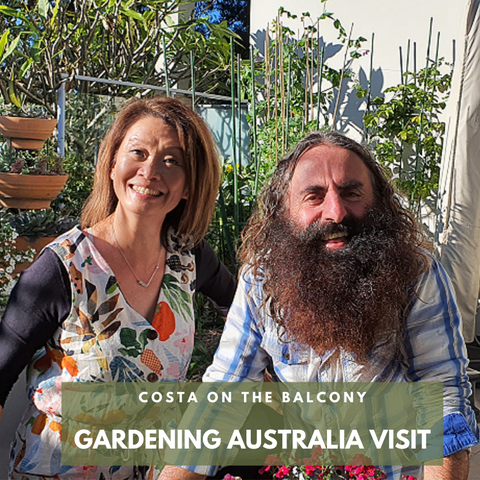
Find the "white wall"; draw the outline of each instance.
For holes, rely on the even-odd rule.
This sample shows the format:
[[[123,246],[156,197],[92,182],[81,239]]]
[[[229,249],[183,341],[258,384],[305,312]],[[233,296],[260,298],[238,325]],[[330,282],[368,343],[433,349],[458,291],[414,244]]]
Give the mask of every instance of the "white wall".
[[[266,25],[275,18],[280,6],[300,17],[303,12],[310,12],[312,19],[316,19],[325,10],[334,14],[341,22],[348,34],[352,22],[354,23],[353,38],[363,36],[368,40],[363,44],[366,50],[371,50],[371,35],[375,33],[372,85],[372,93],[377,94],[385,88],[399,83],[401,78],[400,71],[399,46],[402,46],[405,64],[407,43],[409,39],[417,44],[417,69],[423,68],[425,64],[430,18],[433,17],[433,31],[430,57],[434,59],[437,32],[441,31],[439,54],[451,63],[454,59],[453,48],[453,41],[461,41],[461,29],[466,6],[466,0],[404,0],[400,1],[384,0],[329,0],[325,3],[315,0],[284,0],[279,2],[268,0],[251,0],[251,30],[252,40],[262,52]],[[370,68],[370,53],[355,62],[354,68],[361,83],[366,86]],[[327,21],[321,21],[321,33],[327,44],[337,44],[336,33]],[[364,106],[352,99],[344,115],[354,117],[354,109],[361,110]],[[289,20],[284,16],[284,24],[289,26],[295,31],[303,29],[299,20]],[[343,54],[337,54],[330,65],[335,68],[340,68],[343,61]],[[412,52],[410,58],[410,68],[413,69]]]

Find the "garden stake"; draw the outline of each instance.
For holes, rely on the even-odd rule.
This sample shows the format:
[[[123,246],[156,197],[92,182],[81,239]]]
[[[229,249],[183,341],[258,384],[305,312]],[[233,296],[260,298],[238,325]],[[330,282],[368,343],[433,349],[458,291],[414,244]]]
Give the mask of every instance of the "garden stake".
[[[191,76],[191,81],[192,101],[192,108],[195,112],[195,103],[196,99],[195,94],[195,79],[194,66],[194,62],[193,51],[190,51],[190,56]]]
[[[373,66],[374,44],[374,31],[372,34],[371,44],[370,63],[369,78],[367,86],[366,110],[366,113],[368,113],[370,109],[371,92],[371,88],[373,71]],[[364,134],[365,138],[369,137],[368,136],[368,130],[366,127]]]
[[[170,97],[170,90],[168,73],[167,64],[166,44],[165,43],[165,36],[163,36],[162,39],[163,52],[164,60],[165,80],[166,93],[167,97]]]
[[[319,130],[320,126],[321,103],[321,89],[323,76],[324,56],[324,47],[323,45],[320,54],[320,61],[318,69],[318,80],[317,103],[317,130]]]
[[[415,86],[417,82],[417,64],[416,57],[417,59],[416,50],[416,42],[414,42],[413,47],[414,66],[414,82]]]
[[[288,66],[287,93],[286,116],[286,139],[285,150],[288,151],[289,145],[289,127],[291,112],[290,113],[291,90],[292,70],[291,72],[292,62],[292,53],[293,52],[289,51],[288,56]]]
[[[400,68],[400,72],[401,76],[400,83],[405,84],[405,81],[403,69],[403,63],[402,48],[403,47],[399,46]]]
[[[411,197],[410,202],[410,207],[413,207],[413,198],[418,181],[420,172],[419,167],[420,153],[419,151],[420,147],[421,137],[423,133],[425,102],[425,97],[426,96],[422,97],[420,117],[419,131],[416,148],[415,169],[414,183]],[[430,58],[430,50],[432,33],[433,21],[433,17],[431,17],[430,22],[426,61],[424,80],[424,90],[426,91]],[[422,177],[423,175],[423,166],[422,168]]]
[[[228,227],[229,223],[228,222],[228,218],[225,205],[225,202],[222,189],[220,189],[219,194],[219,203],[221,215],[221,225],[224,236],[227,244],[227,248],[229,252],[230,257],[235,260],[235,251],[233,242],[232,237],[230,231]]]
[[[410,52],[410,40],[409,38],[407,45],[407,51],[406,64],[405,71],[406,69],[406,74],[405,83],[408,83],[409,62]]]
[[[258,190],[259,172],[260,168],[257,149],[257,128],[256,105],[255,75],[255,71],[254,52],[253,45],[250,46],[251,68],[251,78],[252,84],[251,97],[251,101],[253,124],[253,153],[254,157],[253,160],[255,167],[255,176],[253,197],[256,198]]]
[[[313,30],[312,32],[311,46],[312,52],[311,51],[310,79],[310,107],[311,117],[313,121],[314,110],[313,109],[314,105],[313,96],[314,74],[314,56],[315,46],[313,38]],[[317,48],[317,52],[318,54],[318,50]]]
[[[266,85],[267,107],[267,123],[270,119],[270,92],[271,86],[270,57],[270,41],[269,24],[267,24],[265,42],[265,81]]]
[[[274,103],[275,125],[275,160],[278,165],[278,87],[278,42],[278,38],[279,20],[280,16],[277,14],[277,22],[275,32],[274,55],[274,82],[275,87],[274,94]]]
[[[352,23],[348,39],[346,44],[346,48],[344,58],[340,79],[337,98],[335,107],[334,112],[332,124],[332,130],[335,130],[335,126],[340,100],[345,69],[346,65],[348,49],[349,48],[351,36],[353,31],[354,23]]]
[[[235,234],[239,233],[238,232],[237,228],[238,226],[239,217],[238,194],[238,188],[236,146],[236,135],[235,94],[234,50],[233,37],[230,39],[231,71],[231,107],[232,137],[233,172],[234,178],[234,222]]]
[[[237,151],[238,155],[239,173],[241,173],[242,165],[242,142],[241,133],[242,129],[241,120],[242,113],[241,108],[241,80],[240,76],[241,66],[241,59],[240,54],[237,53],[237,84],[238,106],[238,143],[237,141],[238,150]]]
[[[279,23],[280,33],[280,43],[279,47],[280,59],[280,88],[281,110],[281,114],[282,136],[282,149],[281,156],[283,157],[285,150],[285,87],[284,80],[285,82],[284,61],[284,46],[283,31],[283,27],[282,23]]]

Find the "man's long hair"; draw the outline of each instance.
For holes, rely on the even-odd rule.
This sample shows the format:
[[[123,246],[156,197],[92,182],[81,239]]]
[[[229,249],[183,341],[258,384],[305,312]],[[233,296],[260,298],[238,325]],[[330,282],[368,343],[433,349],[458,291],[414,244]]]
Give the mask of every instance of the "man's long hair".
[[[269,305],[269,311],[279,327],[283,327],[287,334],[293,330],[288,328],[288,305],[285,309],[285,289],[278,277],[281,266],[272,273],[276,248],[281,240],[282,234],[279,225],[285,225],[285,219],[288,219],[288,198],[291,180],[300,157],[309,149],[323,145],[340,147],[355,153],[363,162],[368,169],[374,194],[374,203],[371,213],[389,219],[390,229],[394,229],[407,259],[401,262],[401,288],[405,287],[405,297],[400,299],[395,307],[404,310],[408,303],[407,287],[415,285],[421,274],[428,270],[430,259],[425,249],[430,249],[428,240],[410,212],[401,204],[400,197],[382,169],[376,162],[370,151],[355,141],[337,132],[322,133],[316,132],[310,134],[298,143],[294,150],[279,163],[270,184],[260,197],[257,209],[243,233],[239,257],[242,263],[248,266],[254,279],[262,282],[263,293],[262,306]],[[397,334],[402,332],[403,312],[399,312],[397,325],[391,325]],[[373,336],[370,343],[375,344]],[[379,314],[391,314],[387,311]]]

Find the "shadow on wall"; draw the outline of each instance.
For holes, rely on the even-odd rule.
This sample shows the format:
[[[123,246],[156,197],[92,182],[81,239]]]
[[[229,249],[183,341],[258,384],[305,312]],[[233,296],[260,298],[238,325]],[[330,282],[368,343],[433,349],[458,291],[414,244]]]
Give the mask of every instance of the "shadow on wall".
[[[335,124],[336,130],[342,132],[354,130],[359,137],[363,137],[364,130],[363,123],[363,116],[366,109],[367,98],[358,98],[351,79],[344,79],[341,91],[340,104]],[[336,68],[340,71],[343,63],[343,50],[344,45],[340,43],[323,43],[323,39],[319,38],[319,47],[324,49],[325,60],[327,65],[332,64],[333,57],[338,56],[333,62]],[[383,96],[382,91],[384,87],[384,75],[381,68],[372,70],[372,81],[370,98],[371,100],[377,96]],[[259,51],[262,58],[264,58],[265,48],[266,30],[257,30],[256,34],[252,34],[252,43]],[[366,90],[368,86],[369,74],[361,67],[355,74],[361,86]],[[327,110],[331,120],[332,120],[339,91],[335,87],[333,98]],[[323,79],[322,92],[326,92],[330,85]],[[318,84],[318,76],[315,72],[314,79],[314,83]],[[347,71],[351,66],[351,60],[347,60]],[[261,80],[258,76],[256,80]]]
[[[343,81],[343,84],[341,92],[339,113],[336,120],[336,130],[340,132],[344,132],[353,128],[358,133],[363,136],[364,129],[363,122],[363,116],[366,110],[367,102],[367,98],[358,98],[355,89],[351,89],[351,81],[348,79]],[[383,97],[384,76],[381,68],[372,70],[372,81],[370,97],[370,102],[376,97]],[[358,79],[361,86],[366,89],[368,88],[368,77],[363,68],[359,68]],[[336,100],[338,93],[338,89],[336,89],[334,100],[330,106],[329,113],[333,116]]]

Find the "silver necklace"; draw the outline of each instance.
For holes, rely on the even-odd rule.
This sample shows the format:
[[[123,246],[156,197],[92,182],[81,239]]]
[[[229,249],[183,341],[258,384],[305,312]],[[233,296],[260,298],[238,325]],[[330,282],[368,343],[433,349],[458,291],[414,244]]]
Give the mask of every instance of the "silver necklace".
[[[145,288],[149,287],[159,268],[158,261],[160,258],[161,252],[161,248],[159,254],[157,261],[157,264],[148,282],[146,283],[139,279],[120,246],[117,238],[115,229],[114,225],[114,221],[112,221],[112,229],[117,248],[120,252],[126,263],[136,280],[139,285]]]

